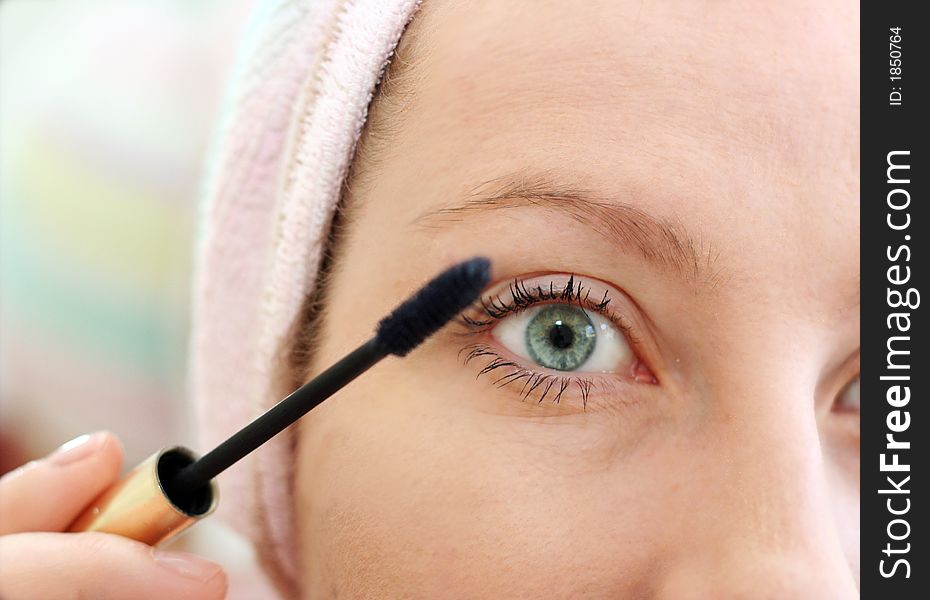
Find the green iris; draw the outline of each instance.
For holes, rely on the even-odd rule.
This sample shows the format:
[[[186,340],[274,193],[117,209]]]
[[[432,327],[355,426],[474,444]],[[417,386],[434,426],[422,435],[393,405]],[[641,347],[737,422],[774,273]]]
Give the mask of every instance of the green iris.
[[[531,319],[526,328],[525,337],[530,358],[542,366],[553,369],[565,371],[575,370],[584,363],[593,352],[596,342],[596,330],[587,314],[579,306],[563,305],[546,305]]]

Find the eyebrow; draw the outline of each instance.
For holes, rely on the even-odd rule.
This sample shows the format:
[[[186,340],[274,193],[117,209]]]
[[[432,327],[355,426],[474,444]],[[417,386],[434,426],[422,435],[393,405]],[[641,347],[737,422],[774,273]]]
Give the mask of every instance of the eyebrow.
[[[607,199],[580,187],[567,186],[549,174],[533,175],[510,175],[487,181],[475,187],[458,203],[425,212],[413,220],[412,224],[425,227],[434,227],[462,221],[470,214],[530,207],[559,211],[598,233],[623,252],[635,252],[655,267],[672,272],[691,283],[705,283],[715,287],[721,275],[714,267],[719,253],[699,238],[693,237],[681,223],[663,220],[629,204]]]

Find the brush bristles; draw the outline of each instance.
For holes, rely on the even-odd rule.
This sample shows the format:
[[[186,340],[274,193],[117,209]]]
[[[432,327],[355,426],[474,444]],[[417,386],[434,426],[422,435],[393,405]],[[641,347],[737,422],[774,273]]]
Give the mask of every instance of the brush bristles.
[[[490,280],[490,262],[487,258],[477,257],[451,267],[432,280],[380,322],[377,329],[376,341],[385,353],[404,356],[442,327],[450,320],[475,301]]]

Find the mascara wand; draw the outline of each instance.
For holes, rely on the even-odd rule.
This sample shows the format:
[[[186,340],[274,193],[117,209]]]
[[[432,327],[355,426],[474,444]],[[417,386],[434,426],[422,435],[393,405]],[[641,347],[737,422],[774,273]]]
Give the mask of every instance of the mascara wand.
[[[70,527],[69,531],[102,531],[117,534],[154,545],[167,541],[215,509],[218,499],[214,478],[283,430],[388,355],[405,356],[478,298],[490,279],[490,260],[478,257],[458,264],[441,273],[379,322],[374,336],[199,459],[189,449],[179,446],[164,448],[139,465],[97,499]]]

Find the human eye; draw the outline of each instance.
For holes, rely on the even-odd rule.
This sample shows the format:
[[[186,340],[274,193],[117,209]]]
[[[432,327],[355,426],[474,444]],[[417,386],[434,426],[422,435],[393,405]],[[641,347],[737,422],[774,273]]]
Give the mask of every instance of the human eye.
[[[851,413],[858,414],[860,411],[860,377],[858,374],[840,393],[837,398],[835,404],[835,410],[845,413]]]
[[[478,304],[462,316],[467,336],[478,338],[464,347],[460,353],[466,364],[481,360],[479,376],[490,375],[494,384],[499,387],[507,386],[519,391],[522,400],[533,399],[540,403],[547,399],[555,403],[577,396],[584,410],[592,392],[613,390],[618,385],[642,384],[655,386],[658,382],[637,351],[640,345],[634,320],[632,302],[616,289],[595,279],[565,274],[517,278],[483,296]]]

